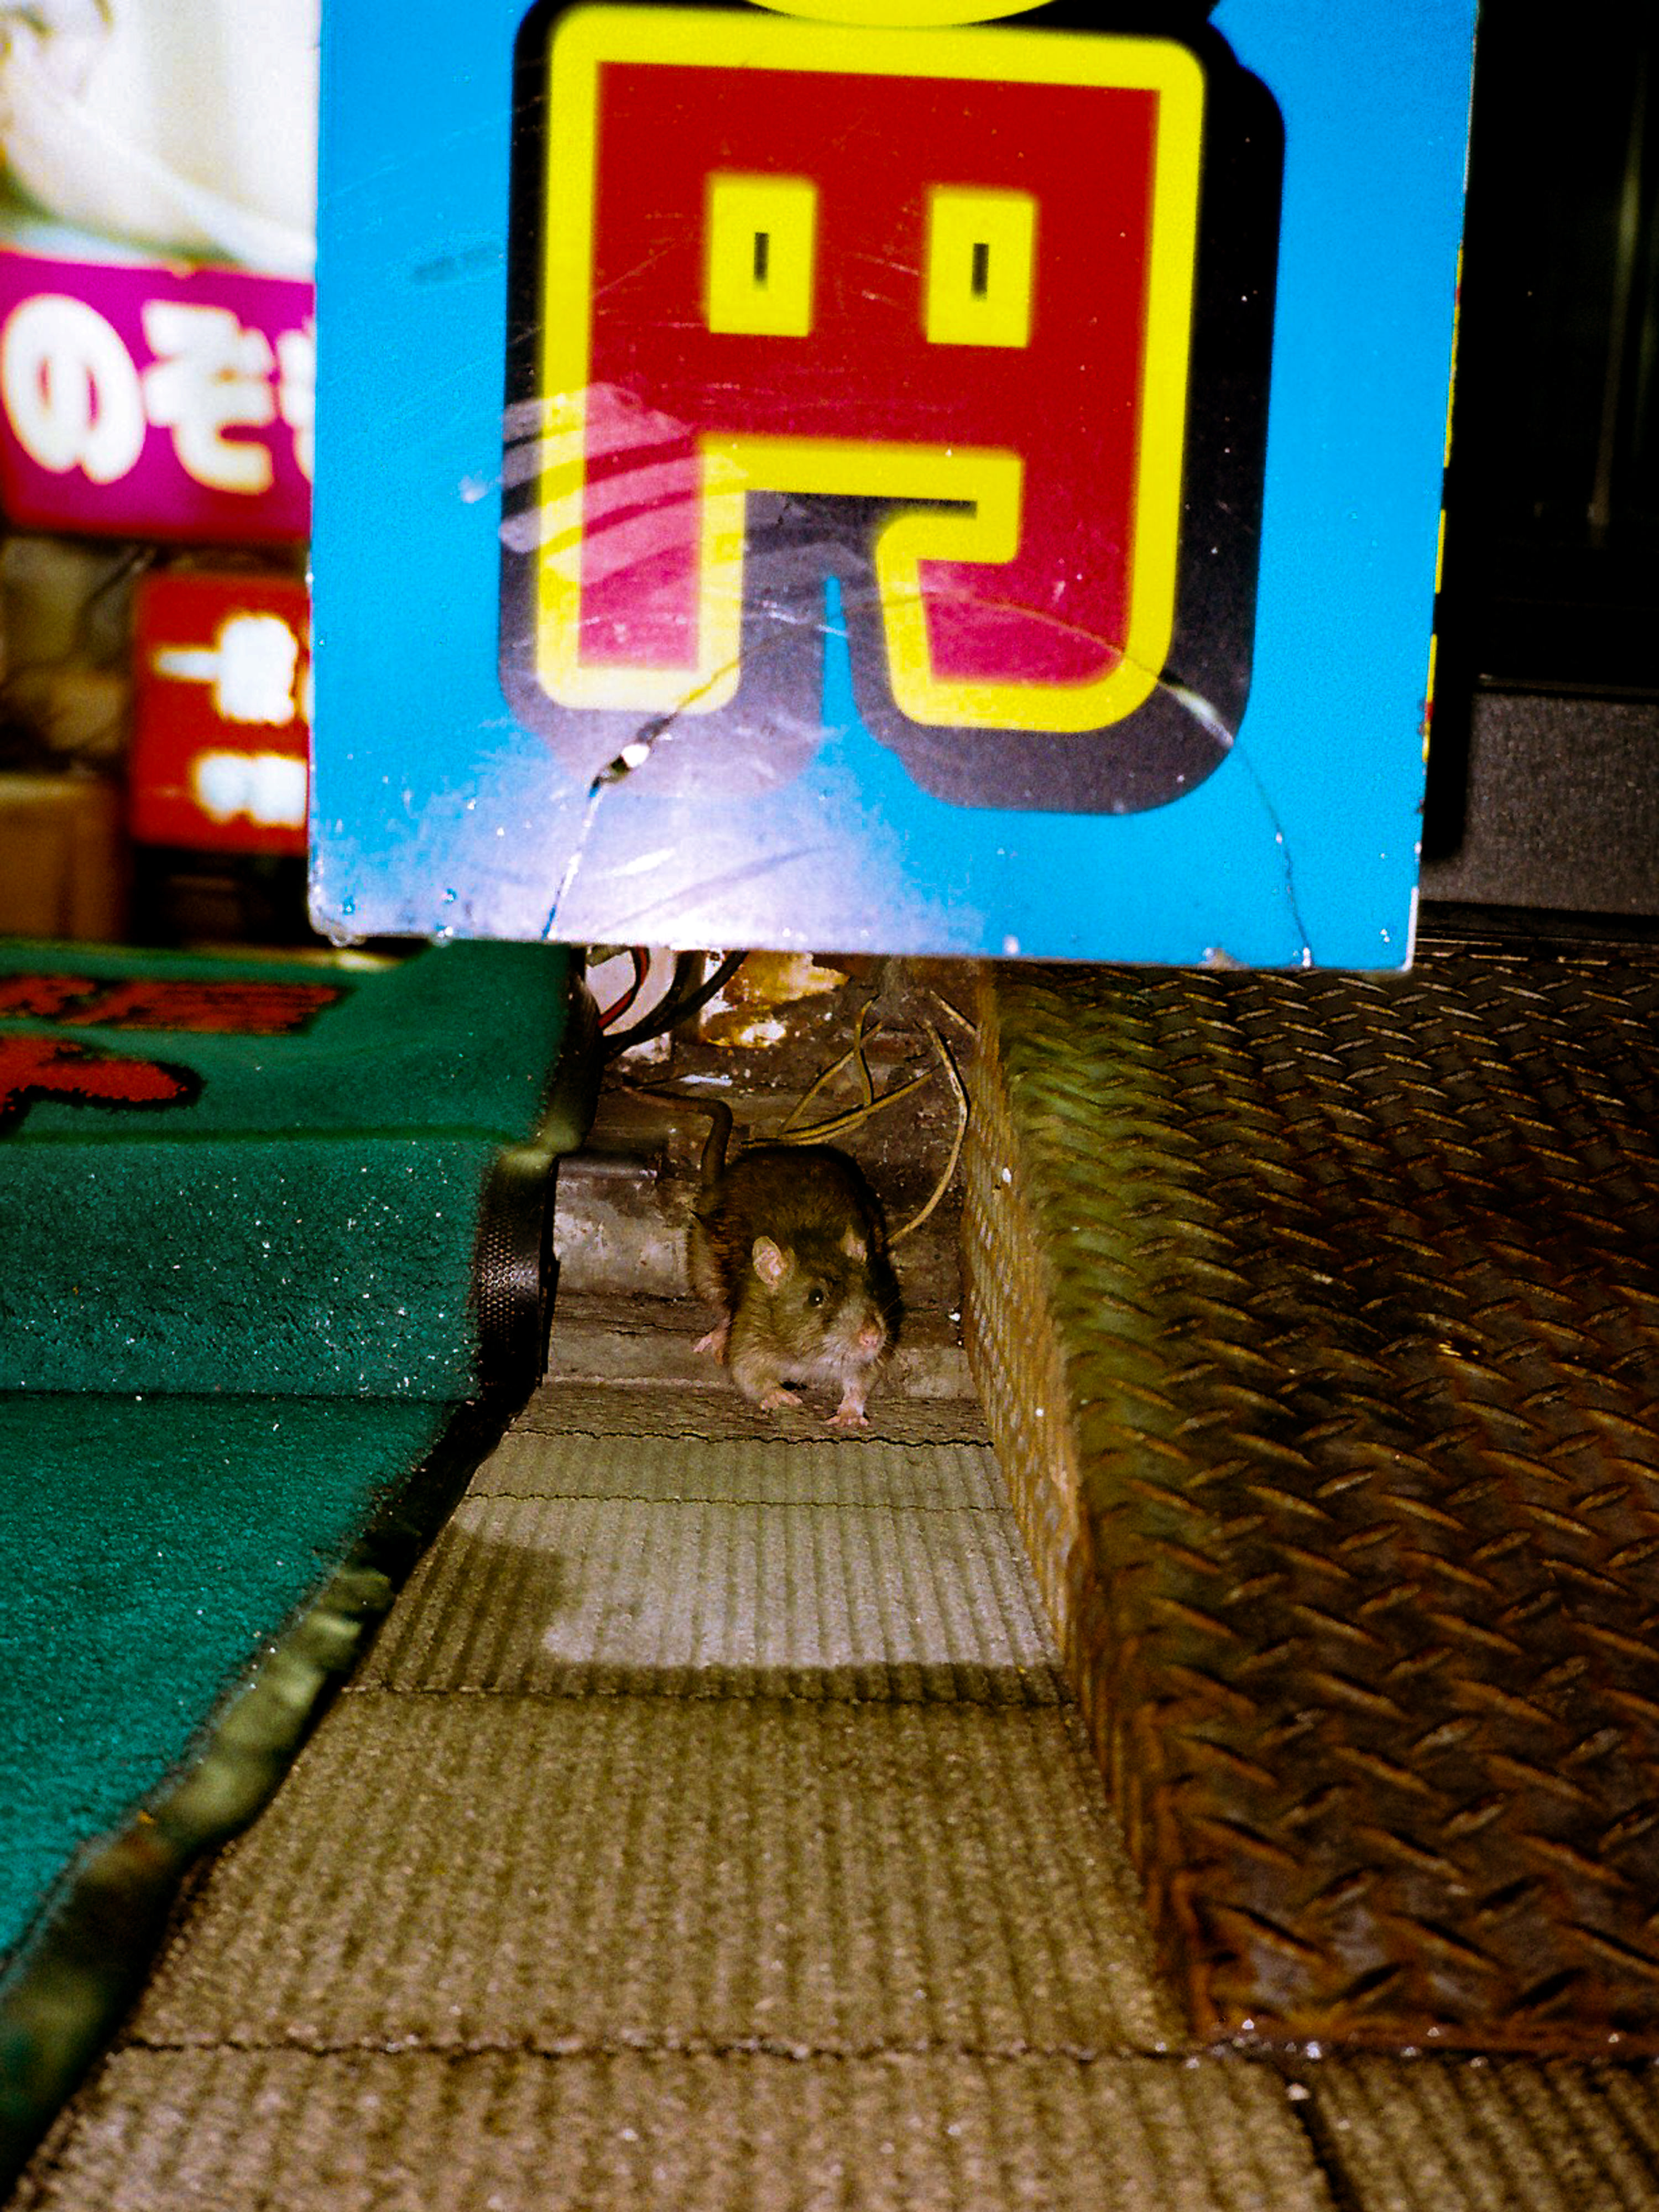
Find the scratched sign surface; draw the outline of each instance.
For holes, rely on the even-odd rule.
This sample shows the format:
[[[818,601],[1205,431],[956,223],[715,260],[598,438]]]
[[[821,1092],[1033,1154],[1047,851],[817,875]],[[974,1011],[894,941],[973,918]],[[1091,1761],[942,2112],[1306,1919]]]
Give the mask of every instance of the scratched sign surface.
[[[410,37],[386,50],[366,0],[343,0],[328,16],[321,200],[313,907],[335,933],[451,932],[586,940],[1390,967],[1409,954],[1473,0],[1407,0],[1383,21],[1359,0],[1218,0],[1206,25],[1186,7],[1080,18],[901,0],[876,24],[842,0],[724,7],[624,4],[417,6]]]
[[[648,744],[636,772],[681,787],[696,775],[775,781],[809,749],[823,682],[811,549],[842,579],[860,714],[927,787],[963,804],[1109,806],[1122,801],[1124,758],[1147,741],[1127,725],[1158,696],[1174,628],[1205,80],[1193,53],[1171,41],[988,31],[888,36],[799,21],[609,8],[563,17],[550,42],[539,492],[527,669],[517,657],[523,623],[507,631],[514,696],[580,771]]]

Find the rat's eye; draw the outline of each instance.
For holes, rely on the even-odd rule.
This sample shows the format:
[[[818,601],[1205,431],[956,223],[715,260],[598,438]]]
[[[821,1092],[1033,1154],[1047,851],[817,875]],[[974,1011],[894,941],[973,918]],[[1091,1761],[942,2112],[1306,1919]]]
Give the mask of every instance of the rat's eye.
[[[821,1286],[814,1285],[808,1291],[806,1301],[809,1306],[818,1307],[823,1304],[825,1294]]]

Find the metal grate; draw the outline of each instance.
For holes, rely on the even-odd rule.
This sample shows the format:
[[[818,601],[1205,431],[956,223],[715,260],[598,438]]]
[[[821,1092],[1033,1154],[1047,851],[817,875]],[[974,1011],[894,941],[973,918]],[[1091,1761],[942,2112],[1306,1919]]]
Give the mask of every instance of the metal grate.
[[[970,1342],[993,1433],[1170,1964],[1200,2033],[1570,2051],[1659,2048],[1659,960],[1643,954],[1429,947],[1407,978],[1010,970],[986,984],[967,1234]]]

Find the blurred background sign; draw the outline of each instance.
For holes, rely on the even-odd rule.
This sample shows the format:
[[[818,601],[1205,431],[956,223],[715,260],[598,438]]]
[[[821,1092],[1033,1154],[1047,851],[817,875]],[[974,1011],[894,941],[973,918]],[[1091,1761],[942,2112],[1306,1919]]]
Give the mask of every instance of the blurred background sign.
[[[0,249],[0,495],[7,515],[25,527],[137,537],[246,543],[303,540],[309,532],[315,349],[311,283],[217,269],[184,274],[153,264],[76,261]]]
[[[302,880],[308,768],[309,619],[304,574],[311,520],[315,359],[313,295],[318,0],[38,0],[0,9],[0,850],[7,856],[0,928],[43,935],[308,939]]]
[[[280,580],[204,574],[164,574],[149,578],[139,590],[136,617],[135,714],[130,775],[132,836],[146,842],[227,851],[304,854],[306,841],[309,690],[308,599],[303,586]]]

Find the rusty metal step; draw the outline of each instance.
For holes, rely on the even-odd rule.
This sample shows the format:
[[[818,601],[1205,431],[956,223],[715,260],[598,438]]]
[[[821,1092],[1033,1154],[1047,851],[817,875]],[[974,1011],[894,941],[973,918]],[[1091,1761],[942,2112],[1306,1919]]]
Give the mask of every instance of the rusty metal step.
[[[1162,1948],[1200,2033],[1366,2045],[1627,2054],[1659,2050],[1659,963],[1650,950],[1428,944],[1406,977],[1008,969],[985,983],[966,1232],[969,1346],[993,1435],[1145,1887]]]

